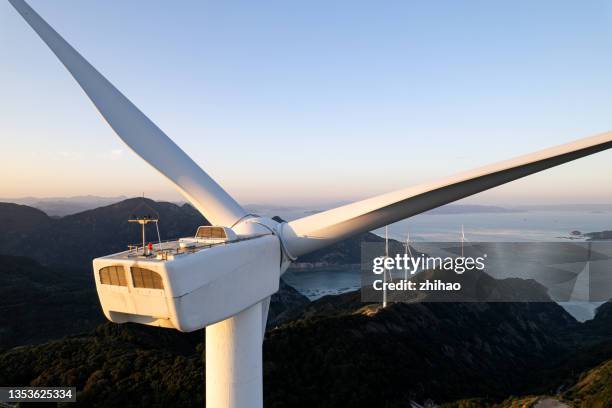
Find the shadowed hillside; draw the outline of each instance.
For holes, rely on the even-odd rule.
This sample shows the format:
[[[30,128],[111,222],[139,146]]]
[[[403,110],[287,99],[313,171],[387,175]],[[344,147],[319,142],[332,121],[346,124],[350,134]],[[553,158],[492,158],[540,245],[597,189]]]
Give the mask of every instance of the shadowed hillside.
[[[81,333],[92,329],[105,320],[100,307],[91,274],[85,274],[80,270],[46,268],[30,258],[6,256],[0,256],[0,350],[14,346],[41,342],[71,334]]]
[[[72,335],[89,332],[106,320],[100,306],[91,270],[45,267],[30,258],[0,255],[0,350],[21,345],[39,343]],[[307,298],[281,280],[279,291],[271,297],[268,325],[276,325],[298,314],[310,302]]]
[[[381,406],[380,401],[387,401],[390,406],[403,406],[408,399],[434,398],[439,402],[474,396],[504,397],[510,393],[522,391],[541,383],[538,372],[554,365],[571,347],[562,337],[579,324],[555,303],[449,303],[393,304],[382,310],[378,304],[362,305],[358,292],[336,296],[329,296],[310,304],[303,313],[303,318],[269,332],[264,348],[266,358],[274,362],[267,373],[271,379],[266,382],[268,406],[283,406],[284,398],[291,398],[281,390],[291,389],[295,407],[300,400],[306,406],[343,406]],[[326,401],[320,401],[320,395],[326,395]]]
[[[474,407],[490,407],[512,395],[543,395],[555,390],[568,378],[567,389],[576,384],[579,373],[612,358],[612,347],[581,345],[589,336],[578,339],[571,336],[581,325],[554,303],[458,303],[393,304],[384,310],[375,304],[363,305],[357,292],[323,298],[307,306],[298,318],[269,331],[264,342],[264,381],[265,407],[405,407],[410,400],[423,401],[430,398],[438,402],[475,399]],[[78,388],[79,405],[111,406],[202,406],[204,398],[203,357],[203,331],[188,334],[131,324],[119,325],[104,323],[88,334],[34,346],[19,347],[0,354],[0,382],[7,385],[72,385]],[[607,378],[602,370],[590,388],[580,385],[581,399],[603,392]],[[146,394],[146,399],[131,398],[134,392]],[[597,355],[597,362],[587,363],[585,359]]]

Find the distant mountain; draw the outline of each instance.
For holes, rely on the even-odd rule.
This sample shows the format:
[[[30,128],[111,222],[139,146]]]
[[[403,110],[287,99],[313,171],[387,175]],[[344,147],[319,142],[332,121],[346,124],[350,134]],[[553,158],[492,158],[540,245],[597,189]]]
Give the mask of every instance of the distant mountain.
[[[49,228],[54,221],[43,212],[37,209],[23,205],[8,203],[0,203],[0,228],[2,232],[0,235],[0,253],[11,254],[18,252],[20,243],[27,239],[30,235],[35,234],[40,230]]]
[[[470,205],[454,204],[450,204],[435,208],[424,213],[429,215],[446,214],[462,214],[485,213],[509,213],[520,212],[524,210],[513,208],[505,208],[496,206],[484,205]]]
[[[279,215],[289,221],[299,218],[316,214],[330,208],[334,208],[348,203],[344,202],[342,203],[335,203],[331,205],[327,205],[322,209],[316,209],[305,207],[295,207],[251,204],[244,206],[251,212],[268,216]],[[424,214],[434,215],[443,214],[461,214],[484,213],[509,213],[526,211],[518,208],[508,208],[496,206],[486,205],[456,204],[448,204],[428,211]]]
[[[555,204],[533,205],[514,205],[510,208],[522,211],[568,211],[591,212],[608,212],[612,211],[612,204],[595,204],[583,203],[573,204],[570,203],[566,204]]]
[[[159,217],[159,226],[162,240],[174,239],[193,235],[199,225],[209,225],[204,217],[187,203],[180,207],[174,204],[139,198],[133,198],[110,205],[56,219],[49,217],[41,211],[30,207],[9,203],[0,203],[0,224],[7,232],[0,235],[0,254],[24,256],[32,258],[45,265],[64,266],[75,268],[89,268],[93,258],[128,249],[126,245],[140,242],[141,234],[139,225],[128,223],[131,214],[150,213]],[[147,228],[148,241],[157,242],[157,233],[154,226],[150,224]]]
[[[115,203],[126,199],[126,196],[106,197],[87,195],[86,196],[54,197],[41,198],[37,197],[5,198],[0,198],[0,202],[7,202],[25,205],[36,208],[41,210],[51,217],[60,217]]]
[[[588,240],[612,240],[612,231],[610,230],[603,230],[605,231],[595,232],[590,232],[583,234]]]
[[[4,234],[0,236],[0,254],[24,256],[32,258],[45,265],[52,265],[88,268],[93,258],[127,249],[127,245],[141,242],[139,226],[126,222],[133,213],[152,213],[158,215],[160,220],[159,224],[162,240],[166,240],[193,235],[199,225],[209,225],[205,218],[189,204],[178,205],[166,202],[157,202],[149,199],[133,198],[110,205],[59,218],[51,218],[38,209],[12,203],[0,203],[0,223],[3,227]],[[384,242],[383,238],[371,233],[365,233],[299,258],[298,263],[324,265],[355,264],[361,262],[361,242]],[[150,225],[146,228],[148,240],[154,242],[158,239],[154,226]],[[403,251],[402,243],[390,239],[390,246],[396,251]]]

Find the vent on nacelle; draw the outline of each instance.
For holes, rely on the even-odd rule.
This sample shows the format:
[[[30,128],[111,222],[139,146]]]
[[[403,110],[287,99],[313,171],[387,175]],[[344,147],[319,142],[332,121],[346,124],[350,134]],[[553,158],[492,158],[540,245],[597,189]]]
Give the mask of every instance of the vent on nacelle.
[[[228,237],[225,228],[221,227],[213,226],[200,226],[196,232],[195,238],[212,239],[227,239]]]

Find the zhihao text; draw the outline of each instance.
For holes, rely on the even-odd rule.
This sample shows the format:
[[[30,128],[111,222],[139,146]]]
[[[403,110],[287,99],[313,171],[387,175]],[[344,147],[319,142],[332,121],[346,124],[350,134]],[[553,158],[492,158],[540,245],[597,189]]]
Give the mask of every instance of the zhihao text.
[[[461,284],[457,282],[444,282],[440,280],[426,280],[422,282],[416,282],[402,279],[396,282],[384,282],[381,280],[375,280],[372,286],[374,290],[379,291],[387,290],[394,291],[457,291],[461,290]]]

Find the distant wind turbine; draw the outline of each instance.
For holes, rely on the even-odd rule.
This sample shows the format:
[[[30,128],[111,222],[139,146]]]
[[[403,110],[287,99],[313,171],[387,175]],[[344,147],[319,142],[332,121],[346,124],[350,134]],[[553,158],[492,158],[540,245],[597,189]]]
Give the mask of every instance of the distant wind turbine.
[[[383,272],[383,297],[382,306],[384,309],[387,305],[387,289],[386,285],[387,281],[387,274],[390,273],[386,267],[385,265]],[[388,226],[385,226],[385,261],[389,256],[388,233]]]
[[[133,322],[190,331],[206,327],[206,402],[208,407],[261,407],[263,403],[261,350],[270,298],[278,289],[280,276],[298,257],[352,236],[363,233],[523,177],[612,147],[612,133],[606,133],[554,147],[431,182],[378,196],[288,222],[281,222],[249,213],[53,29],[24,0],[8,0],[62,62],[118,136],[138,155],[169,180],[188,201],[212,223],[213,227],[199,227],[195,237],[178,241],[148,256],[131,256],[127,251],[94,260],[94,274],[98,293],[105,315],[114,322]],[[233,152],[215,152],[231,159]],[[254,143],[250,151],[257,151]],[[275,160],[268,151],[268,159]]]
[[[413,257],[410,246],[410,236],[409,232],[407,232],[406,241],[404,245],[405,249],[405,255],[410,257],[411,258]],[[404,278],[407,282],[408,278],[408,268],[405,268],[405,274]],[[416,273],[416,271],[413,271],[413,273]]]

